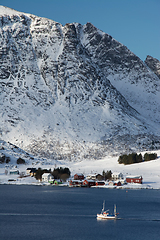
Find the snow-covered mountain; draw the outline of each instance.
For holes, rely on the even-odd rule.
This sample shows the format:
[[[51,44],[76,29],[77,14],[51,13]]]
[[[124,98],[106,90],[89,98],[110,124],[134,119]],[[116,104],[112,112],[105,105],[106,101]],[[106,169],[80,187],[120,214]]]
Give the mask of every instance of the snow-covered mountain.
[[[54,21],[29,14],[21,13],[0,5],[0,99],[1,139],[8,141],[32,153],[50,158],[75,160],[87,158],[100,158],[108,154],[114,154],[127,151],[135,151],[149,149],[160,148],[160,81],[156,74],[142,61],[126,47],[107,34],[99,30],[90,23],[83,25],[76,23],[67,24],[64,26]]]

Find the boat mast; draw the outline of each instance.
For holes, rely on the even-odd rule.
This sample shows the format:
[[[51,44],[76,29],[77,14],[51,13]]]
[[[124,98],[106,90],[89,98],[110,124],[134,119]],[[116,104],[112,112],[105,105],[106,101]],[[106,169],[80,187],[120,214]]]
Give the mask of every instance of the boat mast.
[[[116,203],[114,206],[114,214],[116,217]]]
[[[104,212],[105,208],[105,201],[104,199],[103,204],[102,212]]]

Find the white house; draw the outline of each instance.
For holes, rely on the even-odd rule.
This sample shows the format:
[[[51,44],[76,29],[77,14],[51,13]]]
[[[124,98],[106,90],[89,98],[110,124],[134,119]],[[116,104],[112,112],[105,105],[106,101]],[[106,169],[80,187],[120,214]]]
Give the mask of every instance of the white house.
[[[123,174],[118,172],[114,172],[113,174],[112,172],[112,180],[122,180],[123,178]]]
[[[87,175],[86,179],[91,180],[96,180],[96,174],[89,174],[91,175]]]
[[[11,174],[9,175],[15,175],[19,174],[19,170],[17,169],[11,169],[9,173]]]
[[[54,178],[52,174],[50,173],[44,173],[42,176],[42,181],[45,182],[51,182],[49,183],[53,182]]]

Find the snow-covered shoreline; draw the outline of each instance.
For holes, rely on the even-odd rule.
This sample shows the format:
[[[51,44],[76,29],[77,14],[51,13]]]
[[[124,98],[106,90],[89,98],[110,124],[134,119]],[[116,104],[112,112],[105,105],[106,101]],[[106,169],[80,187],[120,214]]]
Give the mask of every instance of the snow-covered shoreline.
[[[117,189],[160,189],[160,151],[153,151],[157,153],[158,157],[156,160],[134,164],[128,165],[118,164],[118,157],[107,157],[103,159],[99,160],[84,160],[77,162],[56,161],[56,167],[68,167],[71,172],[71,177],[76,173],[82,173],[86,176],[89,174],[102,174],[102,170],[107,171],[111,170],[113,174],[113,172],[120,172],[125,176],[123,177],[134,175],[134,176],[141,175],[143,178],[143,184],[135,184],[133,183],[117,187]],[[28,185],[36,185],[40,186],[45,185],[50,185],[47,183],[39,182],[33,177],[28,176],[20,178],[19,175],[15,175],[5,174],[5,168],[6,164],[0,164],[0,184],[5,184]],[[38,164],[32,161],[32,164],[21,164],[17,165],[19,172],[24,172],[25,174],[28,167],[32,167],[50,169],[51,167],[52,171],[55,167],[55,163],[54,161],[47,164],[39,162]],[[104,185],[98,187],[109,188],[115,188],[115,186]],[[61,186],[68,186],[65,184]]]

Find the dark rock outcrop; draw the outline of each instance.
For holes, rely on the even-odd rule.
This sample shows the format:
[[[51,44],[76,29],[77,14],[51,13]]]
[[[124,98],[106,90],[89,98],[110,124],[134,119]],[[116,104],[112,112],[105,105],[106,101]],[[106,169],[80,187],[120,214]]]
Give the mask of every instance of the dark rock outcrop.
[[[145,61],[145,62],[147,65],[159,78],[160,80],[160,61],[158,59],[154,58],[153,57],[148,55]]]

